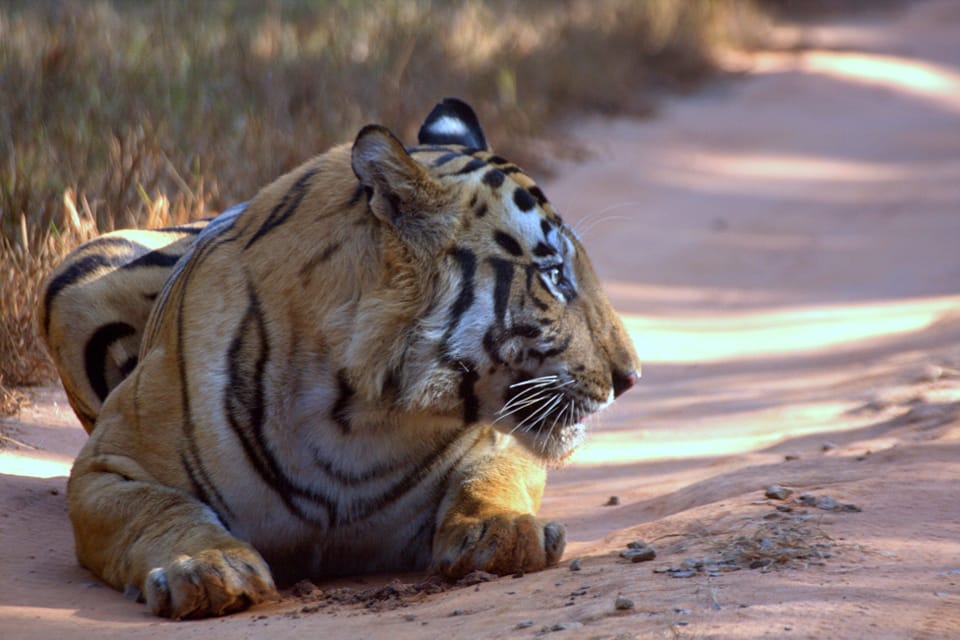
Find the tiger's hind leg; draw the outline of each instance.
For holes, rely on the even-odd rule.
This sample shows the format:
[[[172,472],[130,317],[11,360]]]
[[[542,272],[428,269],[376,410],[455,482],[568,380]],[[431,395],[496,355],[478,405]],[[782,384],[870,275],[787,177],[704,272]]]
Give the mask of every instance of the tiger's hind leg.
[[[70,516],[74,526],[77,554],[80,562],[114,587],[145,600],[154,614],[177,619],[214,616],[237,611],[272,598],[275,590],[269,568],[258,552],[248,544],[231,536],[210,508],[186,493],[157,483],[132,459],[117,455],[95,455],[89,446],[83,450],[74,467],[69,483]]]
[[[108,397],[95,430],[75,460],[68,485],[68,500],[79,562],[114,587],[145,600],[154,614],[178,619],[223,615],[272,598],[276,593],[270,570],[260,554],[249,544],[231,535],[213,509],[189,492],[177,478],[183,477],[176,439],[165,438],[173,428],[153,414],[144,422],[137,418],[139,395],[136,386],[143,369],[139,368]],[[173,408],[166,409],[167,416],[176,421]]]
[[[566,533],[563,524],[535,518],[545,484],[546,474],[542,464],[532,459],[524,452],[516,448],[498,453],[470,469],[457,487],[451,487],[434,539],[431,570],[455,579],[477,570],[503,575],[521,572],[537,571],[556,564],[562,555],[566,542]]]

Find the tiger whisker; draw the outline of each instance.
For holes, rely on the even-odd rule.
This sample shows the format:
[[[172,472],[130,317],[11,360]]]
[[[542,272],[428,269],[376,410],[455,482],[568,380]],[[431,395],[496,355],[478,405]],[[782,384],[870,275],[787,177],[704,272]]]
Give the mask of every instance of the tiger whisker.
[[[548,389],[544,389],[540,386],[530,387],[524,390],[509,400],[497,413],[497,418],[495,422],[519,410],[537,403],[544,399],[549,391],[553,391],[561,389],[575,382],[572,379],[559,384],[554,384]]]
[[[537,386],[545,386],[559,379],[559,376],[555,375],[547,375],[514,383],[510,385],[510,389],[537,383],[542,383]]]
[[[515,427],[514,430],[515,431],[524,425],[528,425],[523,429],[529,430],[543,418],[548,415],[551,410],[564,400],[564,394],[558,392],[537,411],[528,416]]]
[[[538,402],[548,394],[550,390],[532,390],[532,392],[525,392],[510,399],[497,413],[500,414],[510,413],[513,409],[525,407]]]

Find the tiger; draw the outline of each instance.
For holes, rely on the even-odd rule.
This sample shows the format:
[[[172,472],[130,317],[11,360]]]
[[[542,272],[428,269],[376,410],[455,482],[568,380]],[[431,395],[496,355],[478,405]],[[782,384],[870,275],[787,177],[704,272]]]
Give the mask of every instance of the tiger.
[[[140,340],[134,367],[118,366],[117,382],[102,399],[101,359],[89,368],[80,347],[50,349],[60,368],[83,403],[90,436],[76,458],[68,482],[68,503],[79,562],[108,584],[145,603],[153,614],[181,620],[229,614],[279,597],[277,589],[301,579],[401,571],[427,571],[453,580],[476,570],[502,575],[539,571],[559,563],[567,541],[564,525],[537,517],[549,466],[563,462],[584,441],[587,419],[639,382],[640,367],[631,338],[604,294],[584,247],[530,176],[489,148],[476,114],[466,102],[447,97],[430,111],[409,148],[383,125],[361,127],[352,144],[337,145],[265,186],[251,199],[165,245],[160,235],[153,244],[161,255],[178,256],[157,291],[159,272],[140,279],[130,260],[105,273],[103,287],[80,286],[89,276],[73,277],[98,245],[81,248],[48,280],[42,303],[50,335],[71,335],[66,325],[79,313],[102,314],[103,326],[127,322]],[[112,295],[125,302],[86,310]],[[140,323],[145,299],[152,302],[146,322]]]

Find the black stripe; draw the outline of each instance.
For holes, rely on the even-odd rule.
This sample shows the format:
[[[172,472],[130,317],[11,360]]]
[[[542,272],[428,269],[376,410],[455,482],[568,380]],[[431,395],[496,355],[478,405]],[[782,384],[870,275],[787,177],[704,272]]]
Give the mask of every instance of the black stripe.
[[[157,250],[152,250],[121,266],[120,269],[131,269],[143,267],[163,267],[170,268],[178,261],[181,255],[175,255],[167,254]]]
[[[455,247],[449,253],[458,261],[461,271],[461,285],[460,292],[450,311],[447,322],[447,338],[452,333],[462,317],[474,302],[474,281],[476,269],[476,256],[470,249]]]
[[[510,327],[508,330],[508,336],[513,337],[521,337],[531,339],[539,338],[542,334],[542,330],[538,327],[534,325],[521,323]]]
[[[498,348],[500,340],[499,331],[494,327],[490,327],[484,335],[482,342],[484,350],[493,363],[497,365],[502,365],[504,362],[499,353]]]
[[[528,189],[529,192],[536,200],[541,206],[548,202],[546,197],[542,190],[537,186],[533,186]]]
[[[286,476],[272,453],[264,431],[265,406],[264,401],[264,370],[270,356],[270,347],[260,303],[253,285],[248,281],[247,285],[248,305],[227,353],[229,379],[224,389],[224,409],[230,426],[242,445],[248,461],[258,473],[263,481],[273,489],[292,513],[302,520],[318,524],[325,524],[308,515],[295,501],[294,497],[306,497],[326,510],[328,520],[335,507],[331,500],[297,486]]]
[[[487,166],[487,163],[483,160],[478,158],[474,158],[457,171],[450,175],[466,175]]]
[[[494,290],[493,292],[495,316],[498,322],[503,325],[505,320],[515,268],[512,262],[498,258],[492,257],[487,260],[493,268],[495,273]]]
[[[105,400],[110,390],[105,377],[106,371],[107,350],[116,341],[136,333],[136,328],[124,322],[112,322],[98,328],[85,344],[84,353],[84,365],[87,378],[94,392],[102,403]]]
[[[496,230],[494,233],[494,239],[501,247],[513,256],[518,257],[522,256],[523,250],[519,242],[512,235],[500,230]]]
[[[198,445],[194,436],[195,426],[193,422],[189,390],[188,373],[186,367],[183,345],[183,336],[184,298],[182,295],[179,301],[179,312],[177,318],[177,364],[180,372],[181,396],[181,410],[183,418],[183,430],[188,445],[189,459],[185,452],[181,452],[181,460],[193,486],[195,495],[219,514],[225,513],[232,516],[233,512],[211,479],[202,462]]]
[[[459,152],[448,152],[435,159],[431,163],[432,168],[438,168],[454,160],[463,156],[463,154]],[[446,149],[441,147],[440,149]]]
[[[310,169],[298,178],[289,190],[273,208],[267,218],[256,232],[245,244],[244,249],[249,249],[252,244],[283,223],[297,210],[307,192],[309,180],[318,173],[319,169]]]
[[[463,422],[466,427],[477,422],[479,418],[479,399],[476,394],[475,389],[475,385],[479,378],[479,375],[476,370],[476,365],[472,362],[461,360],[460,362],[463,368],[461,375],[461,382],[459,386],[459,394],[463,404]]]
[[[104,237],[90,242],[81,249],[84,252],[109,248],[123,249],[123,252],[110,255],[104,255],[100,253],[85,256],[69,265],[66,269],[50,281],[44,295],[44,333],[48,335],[53,301],[62,290],[76,283],[94,271],[104,268],[116,269],[129,261],[132,255],[147,250],[145,246],[123,238],[115,237]]]
[[[176,233],[190,235],[195,235],[200,233],[204,229],[206,225],[189,226],[186,225],[182,226],[172,226],[155,229],[155,231],[167,233]],[[207,219],[205,220],[208,221],[213,218]]]
[[[538,242],[538,244],[534,247],[533,252],[535,256],[540,257],[547,257],[552,255],[556,255],[556,250],[551,246],[543,242]]]
[[[343,435],[348,435],[351,430],[349,411],[351,400],[355,393],[347,378],[345,369],[341,369],[337,374],[338,396],[330,411],[330,419],[339,426]]]
[[[540,362],[542,364],[545,359],[558,356],[566,351],[569,347],[572,341],[572,337],[568,335],[556,346],[543,351],[535,349],[529,349],[528,352],[529,357],[537,358]]]
[[[217,492],[211,495],[205,485],[212,486],[204,469],[196,469],[185,454],[181,453],[181,464],[185,470],[191,485],[193,495],[213,510],[222,524],[226,525],[226,521],[220,509],[224,510],[228,516],[232,517],[233,513],[224,501],[223,497]],[[205,476],[202,482],[200,475]]]
[[[362,520],[375,513],[380,512],[404,496],[438,468],[449,455],[449,451],[453,449],[462,436],[463,432],[455,432],[449,439],[439,445],[425,458],[418,463],[409,465],[414,470],[397,482],[381,495],[352,503],[347,514],[338,514],[334,525],[349,525]],[[483,436],[482,429],[470,445],[454,460],[448,462],[443,477],[447,477],[450,469],[456,468],[467,454]]]

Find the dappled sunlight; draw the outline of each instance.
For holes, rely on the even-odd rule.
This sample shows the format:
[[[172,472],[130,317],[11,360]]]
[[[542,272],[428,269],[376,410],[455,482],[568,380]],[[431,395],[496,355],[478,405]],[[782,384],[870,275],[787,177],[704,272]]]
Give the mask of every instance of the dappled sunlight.
[[[64,456],[55,456],[34,452],[22,452],[0,451],[0,475],[39,478],[65,477],[69,475],[72,464],[72,459]]]
[[[837,402],[818,402],[793,404],[749,412],[732,417],[724,414],[712,418],[685,422],[681,430],[652,426],[648,429],[629,431],[594,430],[583,447],[573,456],[571,462],[580,465],[608,465],[660,460],[731,455],[755,451],[775,444],[789,438],[838,430],[838,417],[852,408],[853,404]],[[845,418],[843,428],[854,429],[869,423],[874,418],[865,417],[860,420]]]
[[[838,305],[808,306],[767,310],[735,311],[719,311],[705,315],[646,316],[625,315],[624,322],[644,363],[708,363],[737,360],[751,360],[775,358],[789,355],[816,354],[842,347],[852,347],[870,340],[886,338],[923,330],[948,313],[960,311],[960,296],[942,296],[930,298]]]
[[[845,52],[821,51],[810,51],[800,56],[800,68],[804,71],[838,78],[848,81],[877,86],[932,102],[941,108],[960,114],[960,74],[948,67],[925,61],[886,55]]]
[[[720,192],[742,192],[745,182],[749,184],[753,193],[764,182],[774,182],[778,190],[789,185],[844,183],[878,184],[906,177],[918,169],[916,165],[895,165],[880,161],[849,160],[792,153],[754,153],[744,150],[734,152],[708,151],[701,149],[683,149],[670,155],[666,154],[660,160],[661,165],[650,167],[649,175],[661,183],[679,187],[705,189]],[[817,193],[817,198],[827,198],[829,193]],[[833,194],[837,198],[843,194]]]

